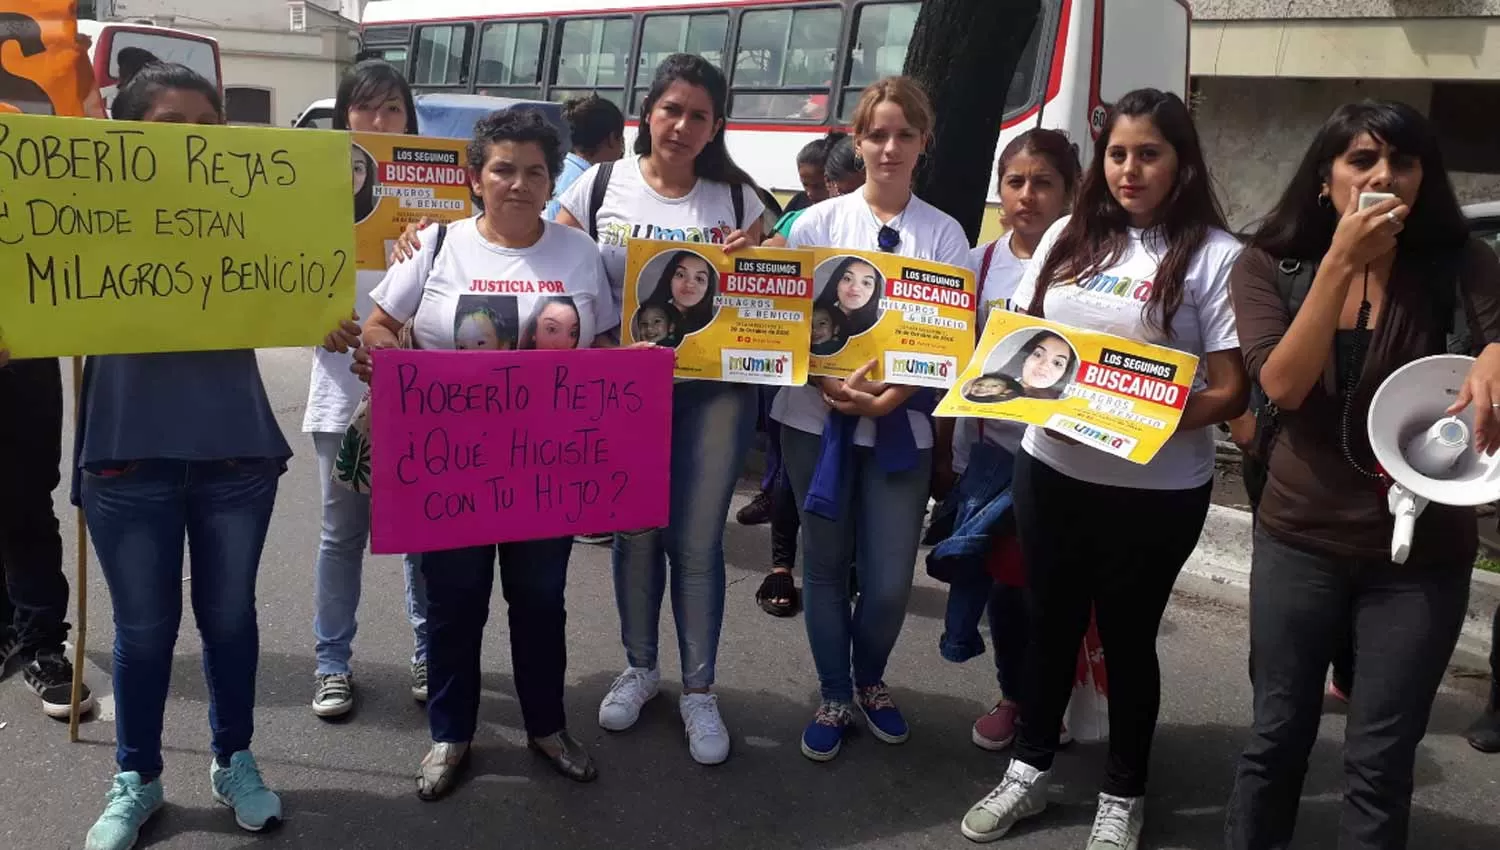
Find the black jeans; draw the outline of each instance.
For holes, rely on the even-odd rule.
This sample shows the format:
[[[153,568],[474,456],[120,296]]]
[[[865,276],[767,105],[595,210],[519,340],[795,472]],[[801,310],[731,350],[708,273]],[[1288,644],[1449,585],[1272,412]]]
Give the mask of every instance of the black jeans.
[[[795,566],[800,526],[798,506],[783,465],[774,481],[771,490],[772,505],[771,522],[771,562],[773,567],[783,567],[791,571]]]
[[[53,492],[59,484],[62,419],[62,381],[58,359],[17,360],[0,370],[0,579],[0,626],[14,626],[25,658],[38,652],[61,652],[70,626],[66,621],[70,588],[62,569],[62,543],[53,506]]]
[[[1416,568],[1383,561],[1331,557],[1299,550],[1258,529],[1255,533],[1250,584],[1250,624],[1253,659],[1254,717],[1250,740],[1240,758],[1226,820],[1226,846],[1232,850],[1279,850],[1291,844],[1309,754],[1317,738],[1325,673],[1340,644],[1353,634],[1355,687],[1350,696],[1344,748],[1345,795],[1337,847],[1341,850],[1398,850],[1406,847],[1416,748],[1426,732],[1431,707],[1460,632],[1467,609],[1471,564]]]
[[[1091,484],[1057,472],[1023,451],[1017,459],[1013,486],[1017,527],[1027,571],[1030,624],[1024,694],[1015,758],[1039,770],[1050,769],[1058,744],[1060,727],[1075,681],[1079,646],[1088,628],[1091,608],[1096,618],[1108,675],[1110,740],[1103,792],[1122,797],[1143,796],[1160,701],[1160,673],[1156,647],[1158,629],[1178,574],[1196,545],[1207,515],[1212,484],[1187,490],[1148,490]]]
[[[481,652],[484,628],[488,619],[496,562],[498,558],[503,596],[507,602],[514,685],[527,734],[533,738],[546,737],[566,728],[563,699],[566,660],[565,597],[566,573],[573,540],[567,537],[423,553],[421,565],[427,588],[428,667],[430,696],[428,709],[431,738],[439,742],[468,742],[474,738],[481,691]]]

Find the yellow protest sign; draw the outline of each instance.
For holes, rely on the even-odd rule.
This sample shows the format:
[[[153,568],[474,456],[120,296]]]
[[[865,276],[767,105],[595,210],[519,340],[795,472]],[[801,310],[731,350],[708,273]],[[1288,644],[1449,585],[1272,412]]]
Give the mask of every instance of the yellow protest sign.
[[[998,311],[990,313],[982,339],[967,368],[936,408],[935,415],[977,417],[1024,422],[1050,429],[1104,452],[1142,464],[1148,463],[1175,432],[1196,375],[1199,358],[1173,349],[1063,325],[1018,313]]]
[[[106,121],[0,114],[0,342],[16,358],[314,345],[354,307],[355,283],[347,134],[321,131]]]
[[[472,206],[464,140],[432,138],[393,134],[353,133],[351,151],[353,180],[354,218],[356,225],[356,267],[360,270],[385,271],[392,244],[408,225],[426,217],[435,221],[448,222],[471,215]]]
[[[973,349],[977,297],[973,272],[965,268],[883,253],[820,249],[813,252],[815,261],[811,338],[811,374],[845,378],[872,359],[877,365],[868,375],[872,380],[908,385],[944,388],[951,386]]]
[[[623,343],[649,341],[677,349],[675,377],[773,385],[796,385],[806,383],[809,360],[809,315],[812,304],[810,271],[812,255],[805,251],[768,248],[746,249],[727,256],[717,244],[631,240],[628,247],[622,330]]]

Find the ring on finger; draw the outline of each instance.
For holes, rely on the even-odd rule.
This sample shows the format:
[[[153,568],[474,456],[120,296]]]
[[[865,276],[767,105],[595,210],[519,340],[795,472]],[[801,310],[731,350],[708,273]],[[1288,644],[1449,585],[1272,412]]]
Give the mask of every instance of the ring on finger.
[[[1385,215],[1389,222],[1393,224],[1400,224],[1401,220],[1394,211],[1388,211]]]

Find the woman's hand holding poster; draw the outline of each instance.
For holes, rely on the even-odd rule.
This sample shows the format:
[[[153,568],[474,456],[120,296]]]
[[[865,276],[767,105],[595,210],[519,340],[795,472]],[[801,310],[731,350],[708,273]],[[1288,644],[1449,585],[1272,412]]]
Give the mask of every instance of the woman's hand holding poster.
[[[805,251],[759,248],[725,254],[718,245],[632,239],[629,243],[622,323],[622,343],[648,342],[676,349],[675,377],[771,385],[796,385],[806,383],[809,361],[809,312],[812,306],[811,254]]]
[[[941,388],[951,387],[972,350],[977,301],[973,273],[965,268],[889,254],[827,249],[814,251],[814,296],[811,327],[811,374],[845,378],[871,360],[877,363],[868,376],[873,381]]]
[[[425,217],[442,223],[464,218],[473,212],[466,158],[467,141],[396,134],[356,133],[352,136],[351,155],[356,233],[356,266],[358,270],[384,272],[392,245],[408,225]],[[361,316],[369,313],[361,308]]]
[[[991,314],[978,348],[958,381],[937,406],[935,415],[975,417],[1018,421],[1040,426],[1097,449],[1142,464],[1149,462],[1175,431],[1193,384],[1199,358],[1172,349],[1075,328],[1018,313],[996,311]]]

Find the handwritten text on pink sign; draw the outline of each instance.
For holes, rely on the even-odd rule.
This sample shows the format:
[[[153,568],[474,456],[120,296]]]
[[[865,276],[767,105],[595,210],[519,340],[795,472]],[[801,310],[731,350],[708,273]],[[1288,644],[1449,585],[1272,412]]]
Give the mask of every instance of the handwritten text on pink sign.
[[[384,350],[377,353],[372,382],[372,551],[379,553],[423,552],[496,543],[665,526],[667,522],[673,355],[670,350],[613,350],[496,352]]]

